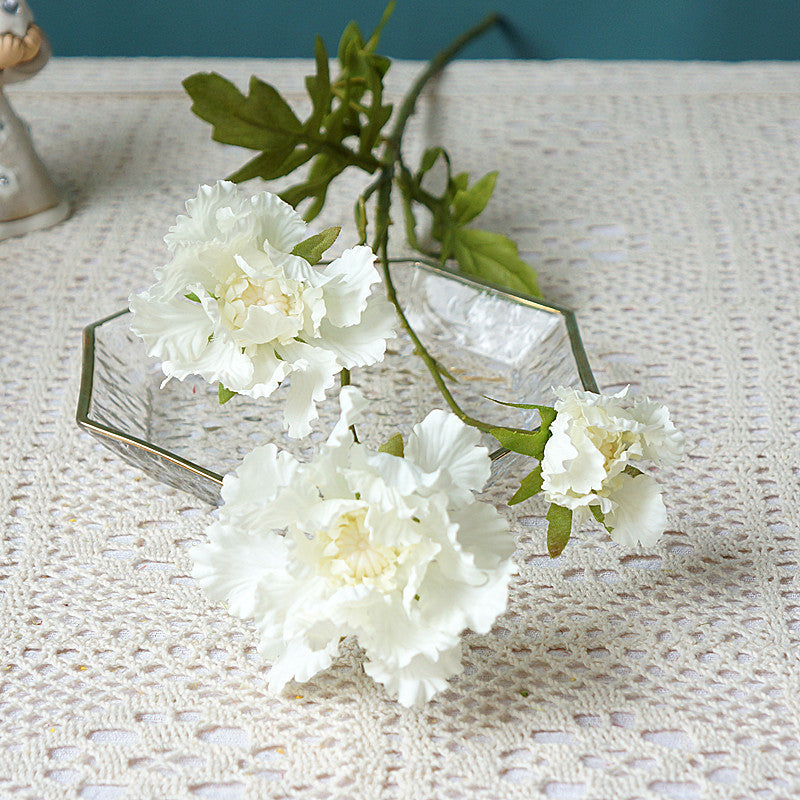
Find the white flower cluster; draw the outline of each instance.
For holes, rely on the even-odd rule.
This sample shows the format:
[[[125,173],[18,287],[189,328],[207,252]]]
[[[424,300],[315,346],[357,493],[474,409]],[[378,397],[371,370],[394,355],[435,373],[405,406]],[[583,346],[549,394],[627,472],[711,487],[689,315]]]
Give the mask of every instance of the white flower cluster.
[[[131,296],[132,329],[145,341],[149,354],[161,359],[165,376],[181,380],[194,373],[211,383],[219,381],[226,389],[253,397],[269,397],[286,378],[290,378],[284,420],[290,436],[301,437],[310,433],[310,422],[317,418],[316,403],[322,401],[340,369],[373,364],[383,359],[387,339],[394,336],[395,313],[389,302],[371,292],[379,277],[370,247],[362,246],[347,250],[328,266],[313,266],[291,251],[310,234],[305,223],[292,207],[266,191],[248,199],[230,182],[219,181],[213,186],[202,186],[197,197],[186,204],[187,216],[180,216],[165,239],[172,254],[171,262],[156,271],[157,281],[150,289]]]
[[[627,401],[627,389],[609,397],[560,386],[556,391],[558,399],[554,405],[557,415],[550,428],[551,435],[545,446],[542,462],[542,488],[547,501],[585,514],[591,505],[599,508],[614,540],[628,546],[654,544],[666,527],[666,510],[656,481],[649,475],[641,474],[634,464],[648,461],[659,466],[670,466],[677,463],[684,451],[684,437],[674,427],[666,407],[648,399]]]
[[[506,522],[492,506],[475,500],[473,492],[482,488],[491,471],[487,449],[478,446],[479,434],[450,413],[434,410],[412,430],[403,457],[371,450],[354,442],[349,429],[366,403],[356,390],[346,386],[341,393],[342,416],[315,461],[303,465],[271,444],[254,450],[223,483],[220,517],[208,530],[209,542],[194,549],[194,576],[212,599],[226,602],[229,613],[242,618],[254,618],[260,634],[260,652],[273,663],[269,673],[269,689],[278,692],[289,680],[306,681],[332,663],[342,637],[354,635],[366,652],[365,671],[408,707],[426,701],[460,670],[460,635],[466,627],[483,634],[505,608],[514,547]]]

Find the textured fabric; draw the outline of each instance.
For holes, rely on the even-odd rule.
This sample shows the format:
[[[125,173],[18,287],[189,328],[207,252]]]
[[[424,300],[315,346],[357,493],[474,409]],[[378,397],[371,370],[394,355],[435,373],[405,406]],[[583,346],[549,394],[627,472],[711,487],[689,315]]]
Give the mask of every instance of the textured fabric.
[[[797,256],[800,226],[800,64],[458,63],[422,98],[406,142],[410,163],[431,143],[447,145],[459,170],[499,169],[501,179],[483,225],[510,233],[539,270],[546,297],[576,308],[595,375],[605,391],[624,385],[667,402],[688,439],[690,455],[664,475],[670,529],[651,553],[623,550],[594,528],[581,532],[555,562],[546,557],[542,501],[507,509],[518,547],[509,607],[489,635],[464,637],[465,673],[422,711],[403,710],[362,673],[360,651],[348,643],[332,670],[275,698],[268,695],[253,628],[206,600],[189,576],[188,548],[202,539],[209,508],[130,469],[74,426],[81,326],[118,309],[166,255],[160,237],[200,182],[213,180],[241,165],[247,153],[211,142],[207,125],[192,117],[178,81],[196,69],[216,69],[242,83],[253,70],[300,100],[307,62],[112,62],[55,60],[38,78],[7,92],[16,109],[32,125],[39,152],[74,203],[74,217],[53,229],[0,243],[3,317],[0,508],[0,797],[5,798],[446,798],[792,798],[800,792],[800,590],[797,585],[800,479]],[[352,200],[363,179],[353,175],[335,186],[322,224],[345,224],[344,241],[353,240]],[[398,64],[389,83],[394,97],[419,65]],[[514,487],[509,477],[489,493],[498,506]]]

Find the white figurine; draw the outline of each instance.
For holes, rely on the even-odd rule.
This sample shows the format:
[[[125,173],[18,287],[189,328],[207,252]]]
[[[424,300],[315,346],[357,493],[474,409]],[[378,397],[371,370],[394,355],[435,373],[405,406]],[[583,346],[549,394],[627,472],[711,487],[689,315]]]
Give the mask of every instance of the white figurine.
[[[33,147],[27,127],[14,113],[3,93],[3,85],[24,80],[38,72],[46,64],[51,52],[45,33],[33,22],[33,16],[25,0],[0,0],[0,239],[51,226],[63,220],[69,213],[69,205],[56,188]]]

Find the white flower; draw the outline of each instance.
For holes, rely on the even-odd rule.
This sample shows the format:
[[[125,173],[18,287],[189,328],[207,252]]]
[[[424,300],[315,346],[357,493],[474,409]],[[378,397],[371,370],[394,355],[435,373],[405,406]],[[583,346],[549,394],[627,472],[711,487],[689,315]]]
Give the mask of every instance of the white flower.
[[[379,277],[370,247],[360,246],[347,250],[328,266],[311,266],[306,260],[291,254],[294,247],[309,236],[305,222],[290,206],[266,191],[248,199],[232,183],[221,181],[212,186],[202,186],[197,197],[186,203],[188,216],[180,216],[165,238],[173,259],[156,273],[157,282],[147,290],[131,296],[132,328],[145,342],[150,355],[161,359],[165,376],[181,380],[194,373],[211,383],[218,381],[229,390],[254,397],[269,397],[286,378],[290,378],[284,420],[291,436],[302,437],[310,432],[310,422],[317,418],[316,403],[322,401],[340,369],[373,364],[383,359],[387,339],[394,336],[395,315],[389,302],[371,292]]]
[[[460,667],[460,633],[466,628],[485,634],[505,607],[514,547],[506,522],[492,506],[475,500],[473,491],[481,489],[489,475],[488,451],[477,444],[480,435],[451,414],[436,409],[412,429],[402,457],[374,451],[354,442],[349,430],[366,403],[356,390],[346,386],[341,392],[342,416],[315,461],[302,465],[270,444],[249,453],[237,471],[224,479],[219,520],[208,528],[208,543],[193,549],[194,576],[212,599],[226,602],[231,615],[254,619],[260,634],[260,652],[271,661],[269,689],[278,693],[289,680],[305,681],[331,664],[342,637],[354,635],[366,652],[365,671],[408,707],[429,700]]]
[[[671,422],[667,408],[648,399],[629,402],[626,389],[610,397],[561,387],[555,390],[558,397],[554,407],[557,415],[550,429],[551,435],[545,446],[542,462],[542,487],[547,501],[585,514],[589,506],[598,506],[615,541],[630,546],[640,543],[652,545],[666,528],[666,510],[656,483],[652,477],[640,473],[634,463],[649,461],[661,466],[675,465],[683,453],[684,439]]]

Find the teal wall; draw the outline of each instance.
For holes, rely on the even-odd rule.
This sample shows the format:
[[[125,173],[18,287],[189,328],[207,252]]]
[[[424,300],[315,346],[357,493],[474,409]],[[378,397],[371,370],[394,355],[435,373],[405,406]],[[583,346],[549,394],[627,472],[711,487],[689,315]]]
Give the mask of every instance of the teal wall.
[[[459,32],[493,9],[504,13],[516,35],[508,37],[495,30],[465,52],[465,57],[478,58],[711,59],[715,60],[800,59],[800,0],[498,0],[493,4],[472,0],[400,0],[383,38],[382,52],[397,58],[428,58]],[[379,0],[318,0],[89,0],[29,0],[38,22],[48,33],[58,56],[222,56],[303,57],[312,55],[313,34],[319,31],[332,51],[344,24],[355,17],[366,31],[378,21],[384,4]]]

